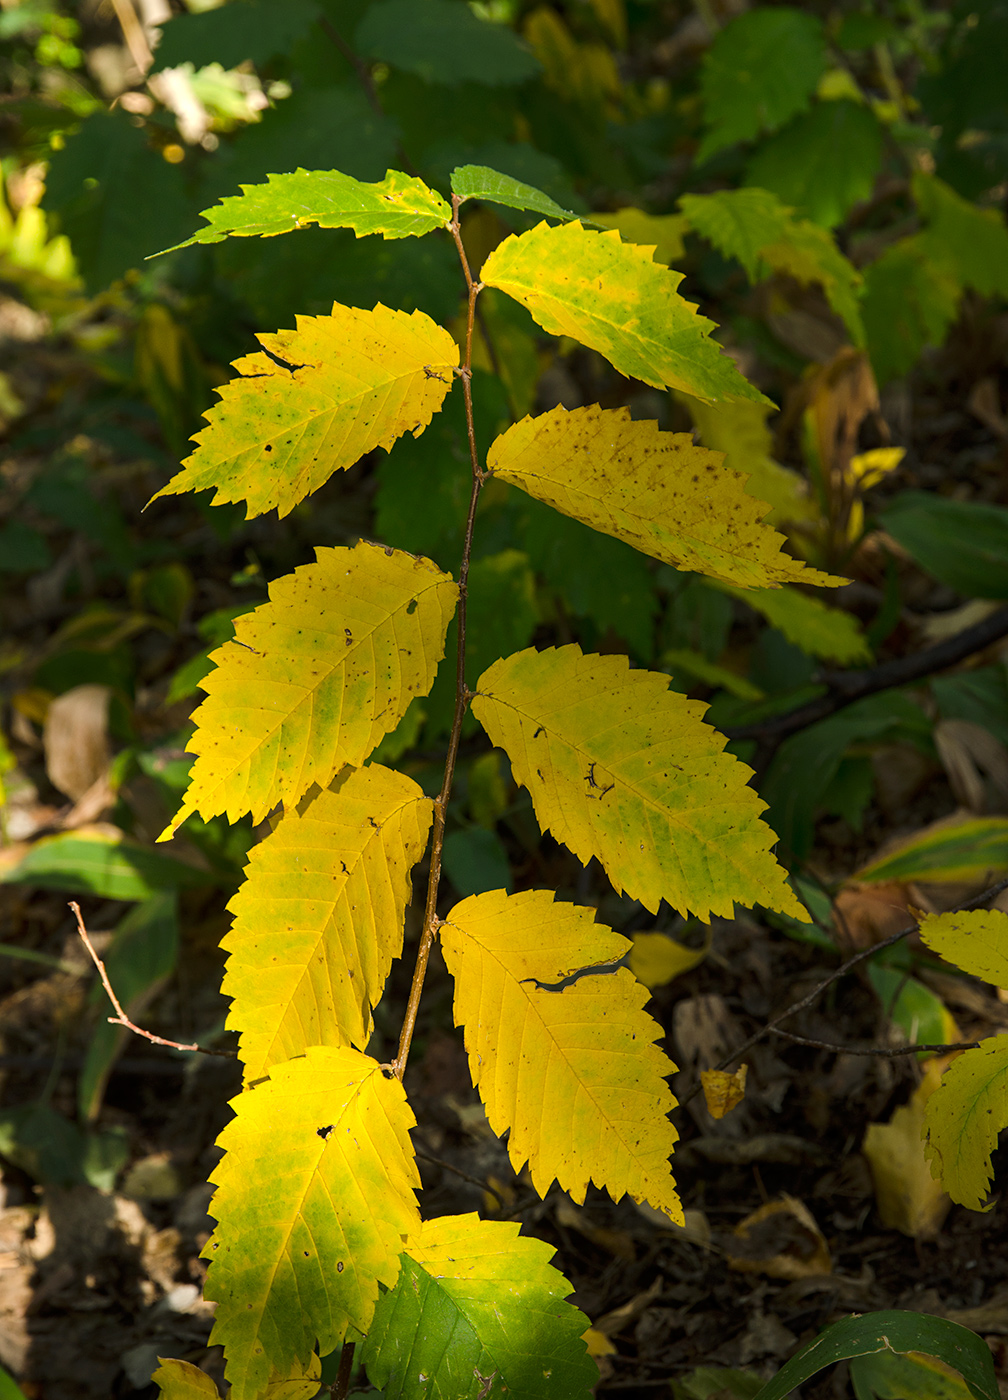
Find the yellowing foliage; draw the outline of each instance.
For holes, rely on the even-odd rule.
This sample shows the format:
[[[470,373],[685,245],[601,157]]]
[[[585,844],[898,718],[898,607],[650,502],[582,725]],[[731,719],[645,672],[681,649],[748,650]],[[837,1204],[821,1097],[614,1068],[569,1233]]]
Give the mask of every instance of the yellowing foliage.
[[[735,902],[781,910],[806,923],[810,917],[794,895],[769,849],[777,838],[758,818],[765,805],[747,784],[751,771],[724,751],[725,737],[701,722],[705,707],[668,690],[668,676],[630,668],[625,656],[585,656],[574,644],[541,652],[529,649],[495,663],[480,677],[471,708],[495,745],[508,753],[516,780],[529,789],[538,821],[585,863],[597,856],[617,891],[625,890],[655,913],[662,898],[681,911],[693,911],[706,921],[711,913],[732,917]]]
[[[251,851],[246,881],[229,905],[235,922],[221,944],[230,955],[221,991],[232,1000],[227,1026],[241,1031],[241,1053],[246,1081],[255,1081],[275,1063],[303,1053],[311,1045],[366,1047],[373,1028],[371,1011],[381,997],[392,960],[401,953],[405,908],[412,896],[411,871],[426,845],[433,804],[410,778],[376,764],[340,775],[328,789],[307,798]]]
[[[855,617],[842,609],[831,607],[813,596],[786,585],[777,589],[765,588],[746,590],[730,587],[726,590],[757,611],[789,640],[808,654],[843,665],[870,662],[872,655],[871,649]],[[819,575],[815,582],[821,582],[823,576]],[[843,581],[834,577],[833,584]]]
[[[219,1400],[219,1393],[212,1379],[197,1367],[182,1360],[159,1358],[159,1366],[150,1379],[159,1385],[163,1400]]]
[[[535,418],[528,417],[511,427],[492,444],[487,461],[495,475],[566,514],[667,563],[747,587],[762,587],[800,578],[809,582],[839,584],[842,580],[817,572],[782,552],[783,536],[761,521],[769,507],[745,492],[745,478],[724,466],[722,455],[694,445],[690,435],[661,432],[653,421],[633,421],[627,408],[608,410],[593,406],[568,411],[561,406]]]
[[[925,1150],[932,1169],[951,1199],[973,1210],[983,1209],[992,1176],[991,1156],[1001,1131],[1008,1123],[1008,1037],[998,1035],[959,1055],[947,1069],[940,1084],[928,1102],[924,1120]]]
[[[942,958],[969,973],[999,987],[1008,987],[1008,914],[996,909],[927,914],[920,923],[921,940]]]
[[[335,304],[329,317],[297,317],[297,330],[257,336],[264,349],[233,362],[241,377],[218,389],[221,401],[205,414],[209,425],[196,435],[197,448],[180,471],[155,497],[215,487],[214,503],[246,500],[249,518],[276,507],[282,518],[337,470],[347,468],[378,446],[388,449],[408,430],[418,436],[441,408],[459,362],[459,350],[451,335],[419,310],[410,315],[378,305],[371,312]]]
[[[508,1152],[517,1172],[527,1160],[536,1190],[544,1196],[554,1178],[580,1204],[589,1181],[606,1188],[617,1202],[625,1192],[664,1211],[675,1224],[684,1220],[667,1160],[679,1135],[666,1117],[675,1102],[664,1078],[675,1068],[653,1043],[662,1030],[643,1010],[648,994],[627,969],[611,967],[630,950],[628,940],[594,921],[594,911],[555,902],[549,892],[528,892],[513,896],[498,891],[469,898],[452,908],[441,928],[442,951],[455,983],[455,1022],[463,1027],[471,1072],[495,1133],[508,1132]]]
[[[392,1286],[398,1275],[403,1244],[421,1225],[414,1192],[420,1185],[408,1132],[416,1124],[400,1082],[357,1050],[316,1047],[304,1057],[275,1067],[268,1081],[231,1101],[236,1115],[217,1140],[226,1154],[210,1178],[217,1187],[212,1208],[219,1223],[202,1254],[211,1262],[204,1295],[218,1303],[211,1342],[224,1346],[233,1400],[254,1400],[268,1384],[272,1368],[289,1377],[297,1366],[303,1375],[317,1343],[322,1355],[334,1350],[350,1327],[367,1331],[381,1284]]]
[[[188,748],[196,754],[185,799],[165,836],[196,810],[205,818],[225,811],[231,821],[249,810],[258,823],[276,803],[295,804],[314,782],[324,786],[343,765],[360,766],[385,734],[394,729],[414,697],[428,693],[443,652],[445,634],[457,600],[457,584],[428,560],[363,542],[352,548],[317,549],[317,560],[270,585],[270,602],[235,620],[236,639],[211,654],[218,668],[201,683],[208,696],[195,712],[196,730]]]
[[[596,234],[575,221],[554,228],[542,223],[527,233],[510,236],[487,257],[480,272],[482,283],[499,288],[523,304],[543,328],[552,334],[570,336],[604,355],[622,373],[656,387],[675,387],[706,401],[740,398],[762,400],[762,395],[743,378],[733,363],[708,336],[714,324],[696,313],[696,306],[680,297],[677,290],[683,276],[652,262],[653,248],[623,243],[615,230]]]

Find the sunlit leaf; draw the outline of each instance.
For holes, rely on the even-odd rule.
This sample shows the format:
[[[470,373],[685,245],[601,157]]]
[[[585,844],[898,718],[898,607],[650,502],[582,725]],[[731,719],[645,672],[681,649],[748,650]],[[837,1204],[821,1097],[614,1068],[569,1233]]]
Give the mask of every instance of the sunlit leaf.
[[[1008,1125],[1008,1037],[995,1036],[956,1057],[943,1075],[940,1085],[928,1101],[925,1117],[926,1153],[945,1190],[954,1201],[974,1210],[983,1210],[993,1174],[991,1156],[1002,1129]]]
[[[787,911],[803,922],[809,920],[769,850],[777,838],[758,818],[764,805],[747,784],[751,771],[724,751],[725,738],[701,720],[705,707],[668,690],[668,676],[630,668],[625,656],[584,656],[575,644],[556,650],[527,650],[496,663],[481,676],[471,708],[496,745],[508,754],[516,780],[528,788],[539,822],[586,863],[597,856],[617,891],[625,890],[655,913],[662,898],[681,911],[693,911],[706,921],[712,912],[731,917],[735,902]]]
[[[218,668],[203,683],[208,697],[195,712],[196,731],[188,747],[196,756],[184,802],[168,830],[172,831],[194,810],[206,818],[225,811],[231,821],[248,810],[259,822],[276,803],[295,804],[314,782],[324,786],[345,765],[360,766],[385,734],[393,731],[414,697],[428,693],[443,652],[445,633],[457,600],[457,584],[425,559],[362,542],[353,548],[319,548],[316,561],[271,584],[269,602],[235,620],[236,639],[212,654]]]
[[[643,1010],[648,993],[629,971],[612,966],[630,950],[628,940],[594,921],[594,911],[556,902],[550,892],[528,892],[513,896],[498,891],[469,898],[451,910],[440,929],[442,951],[455,983],[455,1021],[463,1027],[473,1082],[481,1093],[491,1127],[499,1134],[508,1133],[508,1153],[517,1172],[527,1160],[536,1191],[544,1195],[555,1178],[577,1203],[583,1202],[588,1182],[605,1187],[617,1202],[627,1191],[635,1201],[647,1201],[681,1225],[682,1213],[667,1160],[679,1135],[666,1117],[675,1104],[664,1078],[675,1069],[653,1042],[662,1030]]]
[[[596,234],[576,221],[557,226],[542,224],[526,233],[509,237],[494,250],[482,265],[481,281],[502,290],[526,306],[538,323],[552,334],[570,336],[604,355],[621,373],[657,387],[675,387],[707,401],[729,398],[763,399],[709,337],[714,323],[697,314],[695,305],[680,297],[677,290],[683,276],[653,263],[649,249],[623,243],[615,230]]]
[[[453,170],[451,177],[452,191],[463,200],[471,198],[519,210],[536,212],[559,220],[578,218],[574,211],[565,209],[539,189],[485,166],[477,165],[466,165]]]
[[[244,885],[228,906],[235,922],[220,944],[229,956],[221,992],[232,999],[227,1026],[241,1032],[241,1056],[247,1081],[256,1080],[277,1061],[290,1059],[314,1045],[366,1047],[373,1027],[371,1011],[381,997],[392,960],[401,953],[405,908],[412,896],[411,869],[423,852],[432,816],[432,803],[411,779],[375,764],[340,775],[328,789],[305,798],[252,851]]]
[[[233,363],[241,376],[220,388],[221,402],[206,412],[208,425],[196,435],[197,448],[177,475],[153,497],[214,488],[214,503],[245,500],[249,518],[276,507],[282,517],[338,470],[349,467],[377,446],[388,450],[407,430],[418,436],[441,407],[451,387],[460,352],[450,334],[421,312],[405,313],[379,305],[369,312],[335,303],[329,317],[297,317],[297,330],[258,335],[264,348]]]
[[[204,1296],[217,1303],[211,1342],[223,1345],[233,1400],[254,1400],[269,1381],[271,1370],[289,1377],[296,1366],[307,1367],[317,1343],[321,1355],[333,1351],[350,1328],[368,1330],[381,1283],[390,1288],[398,1276],[402,1246],[420,1225],[414,1192],[420,1185],[408,1133],[415,1123],[400,1082],[372,1060],[352,1049],[313,1048],[304,1057],[274,1067],[268,1080],[231,1101],[235,1116],[217,1140],[225,1155],[210,1177],[216,1188],[211,1209],[219,1223],[202,1254],[211,1262]]]

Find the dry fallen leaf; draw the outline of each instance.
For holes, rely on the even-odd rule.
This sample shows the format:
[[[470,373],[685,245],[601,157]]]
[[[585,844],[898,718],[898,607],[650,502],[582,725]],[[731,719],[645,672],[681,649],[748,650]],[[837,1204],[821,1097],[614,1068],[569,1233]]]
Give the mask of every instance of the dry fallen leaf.
[[[810,1212],[802,1202],[785,1194],[781,1200],[766,1204],[740,1222],[725,1245],[729,1266],[739,1271],[765,1274],[770,1277],[792,1280],[832,1273],[832,1262],[827,1244]]]
[[[701,1083],[708,1110],[714,1119],[720,1119],[742,1102],[744,1096],[748,1065],[744,1064],[733,1072],[711,1069],[701,1071]]]
[[[951,1056],[929,1058],[922,1067],[923,1077],[907,1104],[895,1110],[889,1123],[870,1123],[861,1148],[870,1166],[879,1214],[884,1224],[914,1239],[932,1238],[940,1232],[951,1202],[931,1173],[921,1137],[925,1106]]]
[[[43,736],[47,776],[55,787],[76,803],[100,779],[107,769],[111,756],[108,732],[108,714],[111,691],[107,686],[88,684],[75,687],[52,701],[46,715]]]

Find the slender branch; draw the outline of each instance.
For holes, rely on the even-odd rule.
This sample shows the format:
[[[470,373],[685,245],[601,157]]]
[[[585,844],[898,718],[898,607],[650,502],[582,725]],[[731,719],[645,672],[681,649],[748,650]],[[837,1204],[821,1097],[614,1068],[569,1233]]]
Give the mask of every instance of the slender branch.
[[[733,1064],[764,1038],[775,1031],[783,1022],[812,1005],[828,987],[844,977],[859,964],[883,950],[898,943],[918,930],[919,924],[915,921],[887,938],[855,953],[824,979],[809,993],[780,1013],[727,1055],[712,1068],[722,1070]],[[1007,877],[949,912],[966,912],[984,905],[1008,887]],[[698,1081],[680,1101],[681,1106],[688,1104],[700,1091],[702,1086]],[[908,1049],[915,1052],[919,1047],[913,1046]]]
[[[937,1044],[910,1044],[899,1047],[861,1047],[838,1043],[825,1042],[814,1038],[800,1036],[776,1027],[770,1032],[790,1042],[839,1054],[885,1058],[895,1058],[917,1053],[947,1053],[975,1048],[979,1045],[978,1041]]]
[[[505,1206],[504,1198],[488,1181],[470,1174],[446,1161],[418,1149],[415,1152],[416,1158],[427,1162],[451,1173],[490,1194],[497,1200],[499,1209],[503,1210]]]
[[[79,935],[98,972],[107,995],[117,1015],[106,1018],[109,1024],[117,1025],[155,1044],[179,1051],[200,1053],[232,1059],[238,1058],[235,1051],[207,1048],[196,1043],[184,1044],[163,1038],[136,1025],[126,1014],[113,989],[103,961],[99,956],[86,930],[79,904],[75,901],[70,901],[69,906],[76,918]]]
[[[471,463],[472,485],[459,576],[459,595],[457,618],[456,693],[453,720],[441,789],[434,803],[434,829],[423,927],[397,1055],[392,1064],[393,1072],[402,1080],[414,1030],[429,957],[439,922],[436,910],[447,814],[463,721],[470,697],[465,682],[465,665],[467,586],[478,500],[486,475],[479,463],[475,436],[471,384],[472,343],[476,300],[483,285],[473,279],[460,234],[459,213],[460,197],[452,195],[453,217],[449,230],[456,245],[468,291],[467,325],[464,358],[460,373],[462,379]]]
[[[750,724],[724,727],[723,731],[730,740],[749,739],[767,739],[778,740],[832,715],[857,700],[878,692],[930,676],[963,660],[1008,634],[1008,608],[1002,608],[976,624],[932,647],[865,670],[821,673],[817,679],[828,687],[828,693],[804,704],[792,711]]]
[[[377,116],[385,118],[370,69],[343,38],[328,17],[320,15],[317,20],[321,28],[343,57],[355,70],[369,104]]]
[[[346,1400],[352,1376],[355,1347],[355,1342],[345,1341],[342,1346],[337,1376],[329,1390],[334,1400]]]

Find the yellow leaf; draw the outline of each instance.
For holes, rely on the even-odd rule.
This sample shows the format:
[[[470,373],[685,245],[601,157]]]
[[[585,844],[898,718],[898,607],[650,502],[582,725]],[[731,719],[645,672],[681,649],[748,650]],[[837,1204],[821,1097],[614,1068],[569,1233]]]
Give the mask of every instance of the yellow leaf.
[[[652,932],[642,932],[634,934],[629,959],[630,970],[644,986],[651,990],[667,985],[677,977],[691,970],[702,962],[710,948],[710,930],[708,926],[704,945],[698,949],[687,947],[664,933]]]
[[[744,476],[746,493],[769,504],[771,508],[765,522],[776,524],[816,518],[816,509],[805,482],[798,473],[781,465],[771,456],[772,436],[766,422],[767,415],[772,411],[766,404],[743,401],[707,405],[687,395],[675,395],[688,409],[704,446],[725,454],[725,467]]]
[[[758,818],[765,805],[747,784],[751,770],[723,751],[726,739],[701,720],[706,707],[668,690],[667,675],[629,668],[626,656],[585,656],[574,644],[540,653],[531,648],[497,662],[480,677],[471,709],[494,743],[508,754],[516,781],[529,788],[538,821],[585,863],[597,856],[617,891],[625,890],[655,913],[662,898],[681,911],[692,911],[706,921],[711,913],[732,917],[735,904],[760,905],[810,920],[769,850],[777,838]]]
[[[790,641],[810,655],[844,665],[872,660],[872,652],[856,618],[842,609],[831,607],[818,599],[786,585],[776,589],[765,588],[745,590],[734,587],[724,589],[758,612]],[[811,581],[821,582],[820,576]],[[835,584],[843,581],[833,578]]]
[[[159,1386],[163,1400],[219,1400],[219,1392],[213,1380],[196,1366],[183,1360],[159,1358],[159,1366],[150,1379]]]
[[[709,336],[713,323],[697,314],[695,305],[677,295],[682,276],[653,263],[650,249],[622,243],[617,231],[592,232],[576,221],[555,227],[542,223],[529,232],[508,237],[488,257],[480,273],[482,283],[497,287],[523,304],[543,328],[554,335],[569,336],[600,352],[622,373],[656,387],[674,387],[708,401],[729,398],[763,399]]]
[[[209,425],[196,434],[197,449],[155,497],[216,487],[213,503],[246,500],[248,518],[277,507],[281,518],[338,470],[349,467],[377,446],[388,450],[407,430],[419,437],[451,388],[460,353],[451,335],[419,310],[409,314],[377,305],[372,312],[335,304],[329,316],[297,317],[297,330],[257,336],[265,350],[241,357],[233,365],[242,377],[219,388],[221,400],[205,414]]]
[[[985,1039],[977,1048],[967,1050],[953,1060],[927,1104],[924,1119],[927,1158],[952,1200],[973,1210],[983,1210],[992,1175],[991,1156],[1001,1131],[1008,1123],[1008,1035]]]
[[[313,1354],[306,1369],[295,1365],[293,1374],[282,1378],[277,1376],[269,1381],[261,1394],[261,1400],[315,1400],[320,1391],[321,1361],[317,1354]]]
[[[400,1082],[356,1050],[315,1047],[302,1058],[274,1067],[268,1080],[231,1101],[234,1117],[217,1140],[225,1155],[209,1179],[217,1186],[211,1209],[220,1222],[202,1254],[211,1262],[204,1296],[218,1303],[211,1341],[224,1347],[232,1400],[254,1400],[272,1379],[309,1367],[316,1344],[323,1355],[338,1347],[349,1327],[367,1332],[381,1283],[390,1288],[398,1276],[403,1242],[421,1225],[414,1192],[420,1185],[408,1133],[415,1123]]]
[[[224,812],[232,822],[249,810],[258,823],[277,802],[294,805],[314,782],[324,786],[345,765],[360,766],[385,734],[394,730],[414,696],[428,694],[444,649],[444,637],[457,600],[457,584],[427,559],[362,542],[353,548],[319,548],[316,561],[271,584],[269,602],[235,620],[235,639],[210,655],[217,667],[201,684],[208,696],[193,714],[197,727],[188,749],[197,756],[182,806],[161,840],[195,811],[205,818]]]
[[[869,1125],[861,1148],[871,1169],[880,1217],[885,1225],[916,1239],[933,1237],[939,1232],[949,1208],[949,1199],[928,1168],[922,1136],[928,1101],[935,1091],[945,1060],[935,1058],[922,1064],[923,1077],[907,1104],[896,1109],[888,1124],[874,1123]]]
[[[390,169],[382,182],[365,183],[338,171],[298,171],[268,175],[265,184],[240,186],[242,195],[229,196],[208,210],[200,211],[209,224],[177,247],[198,243],[216,243],[228,236],[274,236],[313,224],[325,228],[348,227],[357,235],[380,234],[387,239],[418,236],[449,223],[452,210],[440,194],[429,189],[421,180]]]
[[[634,207],[627,207],[611,213],[593,213],[590,220],[607,228],[618,230],[624,242],[640,245],[651,250],[655,261],[667,265],[680,259],[684,252],[683,234],[689,229],[688,220],[681,214],[654,216]]]
[[[849,464],[849,472],[851,477],[859,486],[862,491],[875,486],[900,464],[905,455],[906,449],[902,447],[889,447],[887,448],[876,448],[852,457]]]
[[[584,1332],[583,1336],[589,1355],[594,1358],[616,1354],[617,1348],[610,1338],[594,1327],[590,1327]]]
[[[569,101],[591,107],[604,103],[606,99],[618,97],[622,89],[614,55],[604,45],[578,42],[553,8],[541,5],[526,17],[523,27],[525,37],[542,65],[547,84]]]
[[[679,1135],[666,1116],[676,1103],[664,1079],[675,1068],[654,1044],[662,1029],[642,1010],[648,994],[627,969],[611,967],[628,952],[628,940],[594,921],[594,911],[555,902],[551,893],[540,891],[511,896],[497,890],[456,904],[440,928],[444,960],[455,981],[455,1023],[463,1027],[473,1081],[483,1098],[489,1123],[497,1134],[508,1132],[508,1154],[517,1172],[527,1160],[535,1189],[544,1197],[554,1178],[580,1204],[589,1181],[606,1189],[617,1202],[626,1192],[661,1209],[677,1224],[684,1219],[667,1160]],[[586,968],[588,974],[565,981]]]
[[[999,910],[975,910],[926,915],[920,925],[920,935],[925,944],[945,960],[997,987],[1008,987],[1008,914]]]
[[[742,1102],[744,1098],[748,1066],[744,1064],[733,1072],[710,1069],[702,1070],[700,1077],[707,1108],[712,1118],[719,1120]]]
[[[760,1273],[771,1277],[795,1280],[831,1274],[832,1262],[828,1246],[814,1218],[802,1201],[784,1193],[781,1200],[766,1203],[738,1224],[726,1249],[729,1266],[741,1272]]]
[[[486,460],[494,475],[569,516],[676,567],[702,573],[731,584],[759,587],[799,578],[806,582],[840,584],[843,580],[819,573],[780,551],[785,538],[762,521],[767,504],[745,493],[743,477],[724,467],[721,455],[693,445],[691,435],[661,432],[653,421],[633,421],[627,408],[608,410],[595,405],[570,411],[560,407],[513,425],[492,444]]]
[[[412,896],[411,871],[426,845],[434,805],[410,778],[375,764],[341,774],[327,789],[308,798],[283,817],[269,836],[252,848],[245,882],[229,905],[235,922],[221,943],[229,958],[221,991],[232,1000],[227,1025],[241,1032],[241,1051],[246,1081],[258,1080],[275,1062],[293,1058],[313,1044],[365,1048],[373,1030],[372,1009],[381,997],[392,960],[401,953],[405,908]]]

